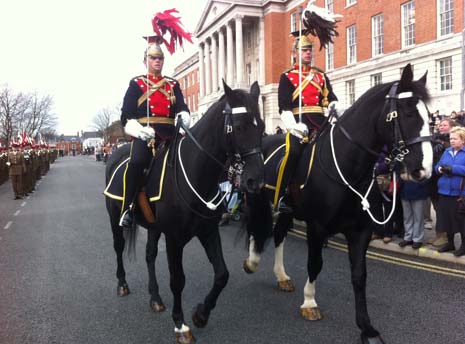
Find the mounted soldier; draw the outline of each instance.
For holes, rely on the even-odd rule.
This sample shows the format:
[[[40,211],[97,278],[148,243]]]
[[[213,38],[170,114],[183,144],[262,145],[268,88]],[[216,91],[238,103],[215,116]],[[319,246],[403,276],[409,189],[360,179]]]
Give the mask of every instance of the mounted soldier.
[[[313,44],[306,36],[298,31],[291,34],[295,37],[292,53],[295,63],[292,67],[281,74],[278,91],[278,102],[281,118],[288,133],[286,140],[286,155],[279,171],[277,183],[276,197],[279,197],[278,212],[293,212],[285,193],[293,176],[304,148],[310,137],[314,137],[322,125],[328,118],[324,116],[330,102],[338,100],[332,89],[329,79],[323,70],[312,65],[312,54]]]
[[[174,47],[167,44],[161,36],[153,35],[144,37],[149,42],[144,54],[144,63],[147,69],[146,74],[135,77],[131,80],[123,101],[121,120],[125,133],[132,137],[130,158],[124,173],[123,195],[123,203],[119,225],[123,227],[131,227],[134,221],[132,209],[144,170],[149,164],[155,151],[161,144],[170,142],[175,134],[175,119],[180,118],[188,128],[190,121],[190,113],[179,85],[175,79],[162,75],[165,56],[160,45],[164,41],[170,53],[174,53]],[[186,39],[190,40],[190,36],[186,34]],[[154,29],[157,24],[153,22]]]

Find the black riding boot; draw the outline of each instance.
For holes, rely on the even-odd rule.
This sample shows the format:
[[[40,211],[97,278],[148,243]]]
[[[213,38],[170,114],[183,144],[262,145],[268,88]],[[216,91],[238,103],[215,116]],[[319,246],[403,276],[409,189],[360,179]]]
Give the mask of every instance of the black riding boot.
[[[143,175],[137,165],[132,164],[128,164],[127,169],[125,173],[125,184],[126,188],[124,197],[124,201],[121,213],[121,217],[119,223],[121,227],[131,228],[134,222],[133,205],[135,203],[135,199],[137,192],[139,188],[139,183]]]

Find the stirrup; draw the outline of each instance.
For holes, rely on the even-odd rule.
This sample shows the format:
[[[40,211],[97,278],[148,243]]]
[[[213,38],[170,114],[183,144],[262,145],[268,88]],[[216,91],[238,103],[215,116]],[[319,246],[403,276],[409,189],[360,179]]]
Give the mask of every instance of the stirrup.
[[[119,226],[122,227],[131,228],[133,224],[133,214],[131,210],[130,209],[126,209],[121,216],[119,223]]]
[[[279,199],[278,204],[278,212],[281,213],[287,213],[285,214],[293,213],[293,209],[290,205],[286,203],[285,196],[283,196]]]

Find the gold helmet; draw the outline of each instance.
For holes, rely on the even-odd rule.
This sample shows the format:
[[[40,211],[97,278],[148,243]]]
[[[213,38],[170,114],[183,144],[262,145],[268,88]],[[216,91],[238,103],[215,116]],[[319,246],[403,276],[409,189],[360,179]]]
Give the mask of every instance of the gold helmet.
[[[313,45],[313,44],[306,35],[302,35],[300,36],[296,36],[294,40],[293,50],[298,50],[299,48],[306,49],[311,49]]]
[[[160,45],[162,42],[161,38],[157,36],[144,36],[144,37],[148,42],[149,43],[145,51],[144,55],[144,59],[148,56],[157,56],[164,57],[164,54],[162,49]]]

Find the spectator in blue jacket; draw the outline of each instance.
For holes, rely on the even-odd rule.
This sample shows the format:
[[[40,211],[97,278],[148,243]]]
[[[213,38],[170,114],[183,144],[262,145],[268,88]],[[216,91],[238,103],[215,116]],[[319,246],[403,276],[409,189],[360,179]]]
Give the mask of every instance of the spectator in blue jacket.
[[[461,247],[453,253],[457,256],[465,255],[465,215],[457,213],[456,208],[457,199],[459,195],[465,196],[465,186],[461,191],[461,184],[465,182],[465,128],[461,127],[453,127],[450,132],[450,147],[446,149],[441,158],[434,168],[436,173],[440,174],[438,181],[438,189],[439,199],[437,215],[437,227],[446,232],[448,241],[446,245],[439,249],[438,252],[446,252],[454,250],[454,233],[461,233]]]

